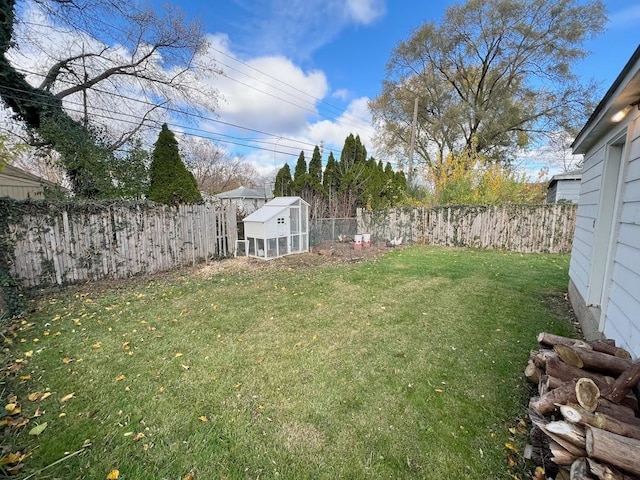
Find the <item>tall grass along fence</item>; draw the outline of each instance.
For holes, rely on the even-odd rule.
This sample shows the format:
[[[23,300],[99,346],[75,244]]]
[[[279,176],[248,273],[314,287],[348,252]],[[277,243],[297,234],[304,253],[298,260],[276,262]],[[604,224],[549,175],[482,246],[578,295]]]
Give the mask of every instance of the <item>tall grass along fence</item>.
[[[417,242],[445,246],[460,246],[491,249],[501,249],[525,253],[562,253],[571,251],[577,206],[573,204],[546,204],[539,205],[469,206],[458,206],[423,208],[407,208],[373,211],[357,210],[358,233],[371,233],[374,240],[402,238],[404,242]]]
[[[1,244],[13,251],[8,266],[12,277],[21,284],[30,287],[44,285],[73,283],[100,279],[123,278],[138,274],[157,272],[233,253],[237,237],[235,209],[214,204],[190,205],[171,207],[150,203],[72,203],[58,204],[39,202],[11,202],[9,219],[3,223]]]

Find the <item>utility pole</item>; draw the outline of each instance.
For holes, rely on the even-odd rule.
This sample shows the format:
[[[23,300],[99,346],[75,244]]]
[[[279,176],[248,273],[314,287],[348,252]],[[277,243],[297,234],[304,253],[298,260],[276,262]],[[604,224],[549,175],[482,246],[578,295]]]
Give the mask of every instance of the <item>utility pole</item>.
[[[414,155],[415,141],[417,130],[417,125],[418,107],[419,99],[420,98],[416,97],[414,102],[413,119],[411,136],[409,152],[408,159],[408,184],[409,188],[413,187],[414,166],[413,157]]]

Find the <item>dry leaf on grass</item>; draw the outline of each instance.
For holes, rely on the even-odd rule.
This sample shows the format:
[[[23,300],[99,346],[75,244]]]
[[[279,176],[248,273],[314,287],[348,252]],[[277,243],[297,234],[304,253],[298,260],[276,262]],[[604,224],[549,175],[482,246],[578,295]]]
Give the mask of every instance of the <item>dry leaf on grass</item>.
[[[115,469],[113,470],[111,470],[106,477],[107,480],[117,480],[119,477],[119,470]]]
[[[73,398],[75,398],[75,392],[68,394],[64,396],[60,399],[60,402],[63,403],[68,401]]]

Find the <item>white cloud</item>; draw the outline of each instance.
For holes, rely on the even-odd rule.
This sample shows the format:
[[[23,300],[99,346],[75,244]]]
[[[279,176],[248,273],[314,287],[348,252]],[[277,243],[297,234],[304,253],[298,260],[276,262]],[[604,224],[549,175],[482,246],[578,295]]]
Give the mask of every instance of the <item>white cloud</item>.
[[[255,0],[245,12],[247,17],[243,18],[239,49],[245,54],[252,55],[256,52],[266,52],[282,54],[290,58],[301,59],[308,59],[313,52],[329,43],[345,29],[353,25],[370,25],[384,15],[386,0],[313,0]]]
[[[350,92],[346,89],[339,89],[335,91],[330,95],[334,98],[341,99],[339,100],[345,101],[350,96]]]
[[[378,0],[347,0],[345,7],[354,21],[366,25],[371,24],[385,13],[385,8],[384,1]]]

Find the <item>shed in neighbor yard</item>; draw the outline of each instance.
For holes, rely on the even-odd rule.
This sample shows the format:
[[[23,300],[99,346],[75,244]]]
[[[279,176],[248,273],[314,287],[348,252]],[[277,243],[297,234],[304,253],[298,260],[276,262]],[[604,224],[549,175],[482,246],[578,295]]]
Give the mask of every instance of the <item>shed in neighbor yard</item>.
[[[309,252],[309,204],[299,197],[291,197],[277,197],[267,203],[262,207],[246,217],[243,221],[246,253],[249,256],[264,259],[271,259],[291,254]]]
[[[547,203],[568,202],[577,203],[579,196],[581,179],[582,175],[580,170],[575,170],[554,175],[549,182],[547,192]]]
[[[574,154],[584,154],[584,160],[574,239],[571,257],[569,293],[572,305],[588,339],[603,335],[616,341],[618,345],[630,351],[636,358],[640,356],[640,112],[640,47],[637,48],[572,144]]]

